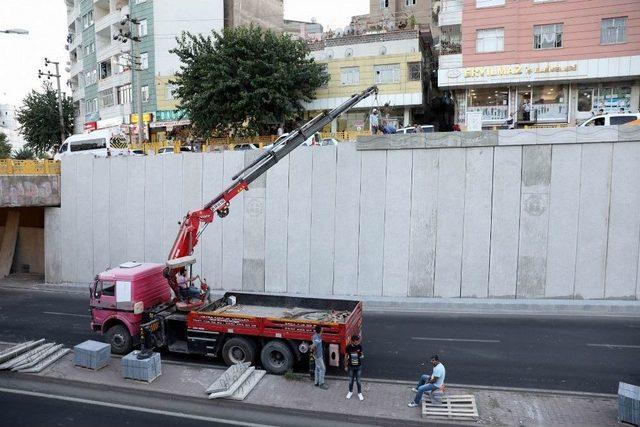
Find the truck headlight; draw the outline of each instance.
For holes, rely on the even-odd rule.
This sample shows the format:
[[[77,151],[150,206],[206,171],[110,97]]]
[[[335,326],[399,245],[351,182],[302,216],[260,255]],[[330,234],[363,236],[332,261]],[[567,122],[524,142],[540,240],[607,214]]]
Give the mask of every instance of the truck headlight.
[[[135,303],[133,308],[134,314],[141,314],[144,310],[144,305],[142,301],[139,301]]]

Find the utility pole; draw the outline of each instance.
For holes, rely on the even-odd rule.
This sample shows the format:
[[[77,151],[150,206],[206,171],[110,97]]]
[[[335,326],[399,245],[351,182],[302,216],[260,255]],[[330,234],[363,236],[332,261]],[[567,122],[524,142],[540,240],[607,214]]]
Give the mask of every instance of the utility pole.
[[[53,64],[55,67],[55,74],[53,74],[47,69],[45,73],[41,70],[38,70],[38,79],[46,76],[49,81],[54,76],[57,80],[58,107],[59,116],[60,130],[61,141],[60,144],[64,142],[66,138],[65,132],[63,111],[62,96],[60,80],[61,76],[59,72],[59,62],[51,61],[45,58],[45,67],[48,67],[49,64]]]
[[[140,21],[131,17],[130,15],[126,15],[126,18],[119,23],[123,26],[129,23],[129,28],[126,33],[121,30],[113,38],[122,42],[123,43],[131,42],[131,48],[130,61],[132,73],[132,81],[136,87],[136,113],[138,119],[137,128],[137,139],[139,144],[142,144],[143,130],[143,112],[141,96],[142,96],[142,91],[140,73],[141,69],[137,67],[142,64],[139,62],[139,48],[138,43],[142,40],[139,36],[139,27]],[[131,8],[131,0],[129,3]]]

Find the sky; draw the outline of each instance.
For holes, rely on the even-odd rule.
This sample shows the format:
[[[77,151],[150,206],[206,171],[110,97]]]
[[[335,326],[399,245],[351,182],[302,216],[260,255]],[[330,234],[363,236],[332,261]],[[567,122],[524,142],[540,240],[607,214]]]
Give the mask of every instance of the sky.
[[[28,35],[20,35],[0,33],[0,104],[12,104],[18,106],[31,89],[38,89],[42,83],[37,76],[39,68],[44,70],[44,57],[60,62],[63,77],[61,81],[64,91],[69,74],[63,71],[69,58],[65,47],[67,31],[66,8],[64,0],[0,0],[0,29],[21,28],[29,31]],[[368,13],[369,0],[284,0],[285,18],[299,20],[309,20],[313,17],[327,29],[333,29],[343,27],[349,24],[351,16]],[[51,71],[55,70],[50,66]]]

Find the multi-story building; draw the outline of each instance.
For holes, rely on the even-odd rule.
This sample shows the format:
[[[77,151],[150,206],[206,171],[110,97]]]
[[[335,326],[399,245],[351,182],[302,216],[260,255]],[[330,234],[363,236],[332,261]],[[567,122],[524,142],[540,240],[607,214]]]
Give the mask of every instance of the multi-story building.
[[[309,22],[307,21],[289,20],[285,19],[283,22],[283,32],[297,39],[310,40],[321,40],[323,33],[323,26],[314,19]]]
[[[418,28],[428,28],[432,22],[432,0],[370,0],[370,10],[369,14],[357,16],[353,16],[351,25],[357,33],[364,28],[368,28],[375,26],[388,30],[403,29],[410,29],[414,26]]]
[[[277,32],[281,32],[283,28],[284,13],[283,0],[224,0],[225,28],[233,28],[253,24],[260,27],[273,30]]]
[[[317,98],[305,107],[313,114],[317,111],[335,108],[350,96],[374,84],[379,86],[378,98],[370,97],[332,123],[331,132],[342,131],[369,130],[368,116],[373,108],[387,106],[383,108],[384,120],[396,126],[407,125],[412,122],[416,114],[422,114],[424,99],[422,76],[424,66],[423,49],[424,43],[423,34],[417,30],[400,30],[386,32],[336,37],[325,37],[322,41],[311,44],[311,53],[314,59],[325,66],[330,79],[326,86],[317,90],[316,94]]]
[[[22,147],[25,142],[23,137],[18,130],[19,125],[15,118],[16,112],[16,107],[10,104],[4,104],[0,103],[0,133],[4,133],[7,137],[8,142],[11,143],[14,149],[18,149]]]
[[[457,122],[465,122],[466,112],[481,111],[484,126],[502,123],[513,113],[521,121],[525,121],[524,104],[529,102],[531,111],[529,115],[529,123],[577,123],[600,111],[637,111],[639,107],[640,89],[640,2],[636,0],[607,1],[603,0],[441,0],[438,21],[441,30],[438,81],[439,88],[451,91],[456,99]]]

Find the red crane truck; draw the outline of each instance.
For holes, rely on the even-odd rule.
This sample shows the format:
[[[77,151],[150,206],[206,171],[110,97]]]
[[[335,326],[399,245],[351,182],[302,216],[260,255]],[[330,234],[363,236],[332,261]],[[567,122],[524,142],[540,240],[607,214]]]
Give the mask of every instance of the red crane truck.
[[[360,332],[362,321],[362,303],[358,301],[266,295],[241,292],[228,292],[221,298],[210,302],[208,285],[202,281],[197,288],[190,274],[195,260],[192,254],[202,232],[217,216],[223,218],[228,216],[230,201],[283,158],[317,132],[364,99],[378,92],[377,86],[373,86],[355,95],[333,110],[323,112],[281,140],[232,178],[234,182],[215,198],[198,210],[188,212],[181,223],[178,234],[165,264],[128,262],[99,274],[90,288],[91,326],[94,331],[105,334],[115,354],[128,354],[136,344],[142,343],[144,349],[165,348],[173,352],[222,357],[227,365],[243,362],[260,363],[270,373],[283,374],[306,356],[316,324],[323,326],[323,339],[327,344],[328,366],[339,366],[349,337]]]

